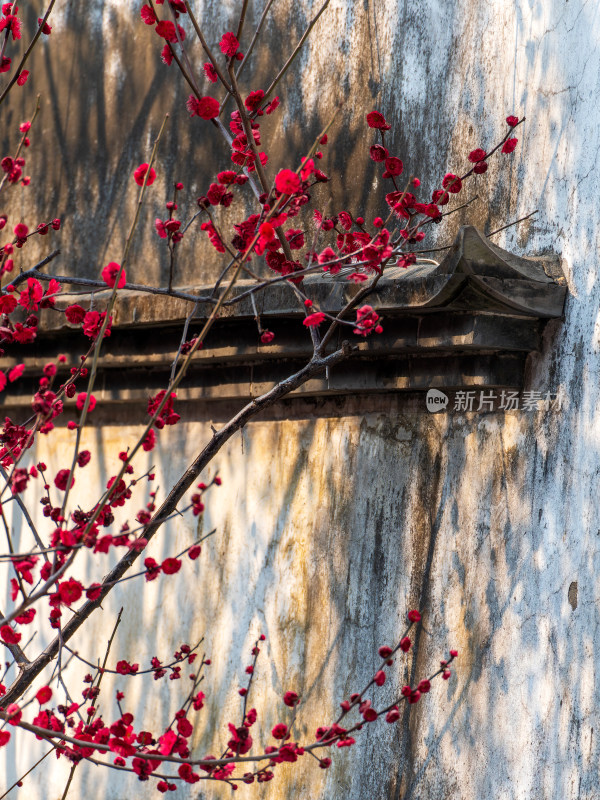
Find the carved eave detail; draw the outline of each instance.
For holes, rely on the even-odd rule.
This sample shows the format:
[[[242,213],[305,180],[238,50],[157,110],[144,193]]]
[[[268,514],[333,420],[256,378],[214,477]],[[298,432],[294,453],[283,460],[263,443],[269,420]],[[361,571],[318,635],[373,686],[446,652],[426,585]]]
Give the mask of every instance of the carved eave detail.
[[[382,315],[384,334],[365,340],[342,327],[335,347],[347,338],[360,346],[356,353],[325,376],[314,378],[297,391],[304,397],[336,396],[390,392],[416,393],[434,387],[452,390],[477,387],[522,388],[527,356],[540,348],[547,321],[562,318],[568,288],[557,257],[520,258],[496,246],[474,227],[462,227],[442,263],[419,263],[407,269],[389,268],[366,301]],[[310,335],[301,323],[303,312],[287,282],[278,282],[257,295],[256,302],[264,326],[274,331],[276,338],[271,346],[260,345],[250,296],[225,307],[208,341],[195,359],[178,396],[182,399],[212,402],[250,398],[265,391],[306,363],[312,354]],[[184,300],[126,290],[119,293],[111,338],[104,341],[99,365],[98,400],[105,403],[137,402],[165,386],[190,303]],[[64,315],[45,315],[35,344],[18,352],[32,381],[22,380],[9,387],[2,400],[5,406],[27,404],[44,363],[58,352],[67,352],[69,364],[75,363],[87,340],[67,324]],[[335,314],[362,288],[343,277],[318,275],[305,279],[304,289],[319,309]],[[190,327],[189,337],[196,333],[214,306],[210,303],[198,303],[198,318]],[[242,280],[234,287],[233,295],[245,293],[253,284]],[[8,349],[0,365],[4,369],[16,362]],[[210,293],[194,287],[184,290],[201,296]]]

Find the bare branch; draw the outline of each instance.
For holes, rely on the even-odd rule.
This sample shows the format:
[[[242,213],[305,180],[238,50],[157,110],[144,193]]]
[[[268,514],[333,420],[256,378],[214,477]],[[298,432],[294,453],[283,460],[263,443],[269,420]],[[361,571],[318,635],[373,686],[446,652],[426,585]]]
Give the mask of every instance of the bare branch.
[[[311,21],[292,53],[265,93],[265,99],[267,99],[274,90],[279,82],[284,76],[298,54],[304,43],[318,20],[329,4],[330,0],[325,0],[325,1],[315,16]]]
[[[16,286],[25,281],[30,277],[40,278],[46,280],[50,280],[51,278],[37,271],[49,263],[61,253],[60,249],[56,249],[30,269],[21,273],[11,281],[12,285]]]
[[[28,510],[18,492],[14,497],[23,514],[37,544],[45,560],[48,561],[48,557],[45,551],[43,543],[28,511]],[[7,482],[8,480],[8,475],[2,465],[0,463],[0,473]]]
[[[527,215],[516,220],[493,231],[487,235],[488,238],[502,231],[518,224],[530,218],[539,212],[537,209]]]

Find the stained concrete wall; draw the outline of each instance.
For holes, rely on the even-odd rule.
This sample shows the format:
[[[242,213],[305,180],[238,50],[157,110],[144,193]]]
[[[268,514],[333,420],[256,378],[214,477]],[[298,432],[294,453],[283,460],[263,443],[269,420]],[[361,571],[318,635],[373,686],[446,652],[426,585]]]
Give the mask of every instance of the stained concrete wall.
[[[368,142],[356,132],[363,112],[376,105],[393,121],[395,149],[407,161],[423,164],[424,183],[474,146],[490,146],[498,137],[506,112],[528,116],[515,157],[492,168],[477,189],[483,198],[471,219],[491,227],[539,208],[537,221],[499,236],[498,243],[523,254],[551,251],[561,254],[570,290],[565,322],[548,335],[544,353],[532,360],[528,388],[562,393],[561,412],[435,415],[407,413],[396,397],[347,402],[334,413],[324,407],[249,424],[217,459],[225,485],[210,498],[205,526],[219,529],[196,564],[171,585],[147,585],[137,595],[118,644],[137,656],[166,653],[179,644],[178,623],[205,639],[213,661],[212,700],[198,746],[202,753],[215,735],[213,709],[220,704],[233,714],[239,703],[234,689],[255,633],[267,632],[266,659],[256,685],[257,706],[269,709],[262,730],[269,730],[277,694],[293,685],[307,698],[300,730],[313,730],[341,698],[373,673],[375,648],[398,637],[406,607],[420,605],[426,616],[414,657],[418,675],[431,671],[444,648],[455,645],[461,653],[455,678],[436,687],[401,725],[364,731],[356,747],[337,754],[331,770],[285,768],[273,784],[239,790],[247,797],[390,798],[592,798],[598,797],[598,603],[599,347],[597,248],[599,24],[596,5],[579,0],[513,3],[358,3],[334,1],[302,63],[303,80],[287,87],[293,110],[301,106],[312,131],[342,87],[349,100],[347,146],[332,149],[336,169],[349,168],[364,196],[371,190],[356,155]],[[208,436],[209,411],[197,408],[162,442],[158,470],[162,487]],[[112,55],[97,62],[113,73],[115,48],[124,54],[129,27],[120,4],[107,2],[70,36],[84,48],[88,29]],[[80,767],[73,796],[144,797],[146,786]],[[33,798],[60,797],[65,766],[56,764],[22,793]],[[115,195],[93,194],[105,219],[119,219],[131,199],[115,202],[126,182],[110,165]],[[134,687],[131,704],[151,718],[177,708],[165,688],[157,700]],[[120,422],[98,432],[109,454],[136,433],[125,414]],[[192,539],[191,519],[166,531],[152,549],[162,554]],[[154,128],[160,112],[151,80],[136,107],[141,131],[152,108]],[[105,103],[97,134],[131,87],[125,79],[122,90],[94,95]],[[82,652],[95,656],[111,625],[97,620],[93,638],[76,641]],[[92,141],[97,133],[63,122],[67,141]],[[214,33],[229,27],[231,4],[219,4]],[[381,692],[384,697],[408,677],[400,666]],[[72,113],[85,118],[77,99],[90,89],[89,81],[70,96]],[[75,24],[75,3],[62,16],[56,32]],[[155,635],[136,638],[141,621],[157,625]],[[217,797],[226,792],[209,786],[197,796]],[[18,769],[30,764],[30,752],[19,751]],[[65,209],[78,205],[75,180]],[[148,75],[162,86],[155,57]],[[306,4],[295,4],[293,20],[309,12]],[[43,455],[54,465],[62,463],[56,452]],[[128,165],[142,161],[127,147]],[[184,138],[175,158],[186,157]],[[117,592],[107,606],[117,613]]]
[[[165,216],[164,203],[171,198],[173,182],[183,180],[186,189],[178,198],[181,219],[189,219],[214,178],[213,165],[228,166],[230,151],[209,123],[190,117],[184,105],[190,91],[185,81],[159,59],[163,41],[140,20],[137,7],[114,0],[75,1],[56,5],[52,34],[32,53],[30,81],[9,99],[0,136],[2,152],[11,153],[19,122],[31,117],[37,92],[41,93],[41,114],[31,134],[26,172],[32,176],[31,186],[17,192],[24,215],[37,221],[60,216],[64,222],[61,259],[56,263],[62,273],[95,277],[107,261],[118,260],[134,214],[138,192],[131,175],[137,164],[147,160],[166,111],[171,115],[158,153],[157,178],[142,213],[129,264],[129,279],[149,283],[166,282],[169,260],[167,249],[154,233],[154,218]],[[504,118],[516,105],[524,107],[511,78],[504,80],[514,37],[509,9],[478,8],[474,16],[472,4],[402,4],[333,0],[278,90],[283,106],[261,124],[271,172],[298,162],[335,111],[336,118],[321,166],[336,179],[312,192],[318,205],[324,206],[332,194],[333,207],[369,217],[388,213],[376,166],[367,157],[373,138],[363,116],[374,107],[382,107],[394,125],[389,134],[390,148],[430,187],[452,166],[457,167],[474,146],[491,146],[505,133]],[[275,3],[263,30],[268,47],[258,47],[244,75],[243,91],[266,88],[320,6],[314,1]],[[511,190],[517,172],[503,164],[474,182],[483,198],[471,207],[468,219],[479,226],[500,227],[515,210]],[[223,266],[196,223],[180,246],[175,283],[205,285]],[[210,45],[217,51],[221,34],[233,26],[239,2],[202,2],[194,4]],[[19,267],[27,267],[49,252],[49,239],[36,239],[15,256]],[[215,86],[204,79],[201,67],[206,58],[194,41],[192,28],[183,20],[202,91],[215,94]],[[258,23],[263,5],[249,3],[248,31]],[[475,64],[470,59],[482,44],[491,57]],[[238,198],[228,213],[240,222],[245,214]],[[32,26],[43,4],[37,0],[27,12]],[[503,51],[502,60],[493,59],[488,39]],[[443,234],[451,237],[461,220],[458,214]],[[520,70],[526,87],[531,75]]]

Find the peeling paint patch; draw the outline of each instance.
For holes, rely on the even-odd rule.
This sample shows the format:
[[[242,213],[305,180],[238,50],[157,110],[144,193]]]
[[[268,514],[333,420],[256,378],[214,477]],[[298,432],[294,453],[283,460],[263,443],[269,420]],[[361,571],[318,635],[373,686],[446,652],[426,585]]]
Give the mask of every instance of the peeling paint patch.
[[[573,611],[577,608],[578,600],[578,585],[576,581],[569,584],[568,595],[568,601]]]

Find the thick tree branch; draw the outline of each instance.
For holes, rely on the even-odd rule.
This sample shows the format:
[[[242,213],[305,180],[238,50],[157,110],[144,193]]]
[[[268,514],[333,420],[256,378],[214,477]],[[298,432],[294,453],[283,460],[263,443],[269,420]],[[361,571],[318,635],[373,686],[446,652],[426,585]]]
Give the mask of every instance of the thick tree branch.
[[[214,435],[174,486],[145,530],[144,537],[150,541],[177,506],[184,494],[229,439],[261,411],[268,408],[324,370],[350,357],[354,349],[348,342],[344,342],[341,349],[325,357],[315,357],[302,369],[283,381],[261,396],[252,400],[236,415]],[[86,602],[62,629],[62,641],[68,641],[93,612],[99,607],[114,585],[130,568],[141,553],[131,549],[105,578],[102,584],[103,588],[97,600]],[[60,638],[56,637],[38,657],[25,667],[3,698],[4,707],[16,701],[43,670],[57,655],[60,647]]]

